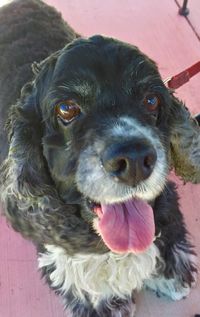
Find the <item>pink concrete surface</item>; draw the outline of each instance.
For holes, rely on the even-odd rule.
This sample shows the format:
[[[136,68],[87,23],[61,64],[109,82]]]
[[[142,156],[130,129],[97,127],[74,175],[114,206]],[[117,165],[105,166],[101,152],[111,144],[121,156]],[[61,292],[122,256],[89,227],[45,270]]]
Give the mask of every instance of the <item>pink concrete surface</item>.
[[[200,59],[200,43],[185,18],[181,17],[177,14],[178,8],[174,0],[122,0],[45,0],[62,12],[63,16],[76,31],[80,32],[83,36],[87,36],[99,33],[109,36],[113,36],[136,45],[155,60],[159,65],[163,78],[175,74]],[[64,317],[60,300],[44,285],[37,270],[37,262],[34,248],[31,243],[24,240],[10,229],[3,218],[0,218],[0,317]],[[172,302],[165,299],[160,299],[150,292],[143,292],[137,296],[137,317],[191,317],[200,312],[200,284],[198,281],[198,287],[194,289],[188,299],[177,302]],[[187,225],[191,233],[191,238],[197,247],[197,253],[200,254],[200,204],[199,200],[200,186],[188,184],[184,186],[180,180],[176,179],[179,186],[180,201]],[[182,88],[177,91],[177,95],[185,101],[192,112],[199,112],[200,96],[199,92],[200,74]],[[200,30],[200,23],[196,14],[199,9],[199,0],[189,0],[190,7],[191,23],[195,23],[195,28]]]

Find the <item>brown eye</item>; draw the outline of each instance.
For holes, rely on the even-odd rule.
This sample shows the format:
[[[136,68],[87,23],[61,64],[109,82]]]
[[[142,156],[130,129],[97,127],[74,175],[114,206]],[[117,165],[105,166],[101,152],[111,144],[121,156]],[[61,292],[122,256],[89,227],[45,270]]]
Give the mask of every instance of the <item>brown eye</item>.
[[[56,105],[56,112],[57,116],[67,123],[68,123],[74,120],[76,117],[80,115],[81,111],[81,110],[78,104],[73,100],[64,100],[66,101],[62,101]]]
[[[154,94],[149,94],[147,95],[146,95],[143,101],[143,103],[146,107],[148,111],[153,111],[157,110],[158,107],[160,103],[160,100],[158,96]]]

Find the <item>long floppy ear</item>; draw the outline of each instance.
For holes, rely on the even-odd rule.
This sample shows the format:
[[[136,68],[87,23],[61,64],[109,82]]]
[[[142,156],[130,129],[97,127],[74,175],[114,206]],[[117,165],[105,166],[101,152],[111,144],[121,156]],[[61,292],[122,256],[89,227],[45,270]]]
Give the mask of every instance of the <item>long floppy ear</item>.
[[[7,158],[1,166],[0,175],[0,193],[4,208],[4,212],[7,218],[11,223],[14,229],[37,244],[52,244],[62,246],[71,253],[82,252],[104,252],[105,248],[99,237],[95,233],[91,225],[81,218],[81,213],[79,205],[67,205],[60,199],[48,169],[47,163],[43,155],[42,144],[41,140],[43,132],[42,119],[38,103],[40,98],[38,96],[40,90],[44,93],[45,85],[47,86],[51,78],[57,55],[56,55],[37,66],[36,77],[34,82],[27,84],[22,90],[21,98],[16,105],[13,106],[10,113],[8,124],[8,130],[10,141],[9,153]]]
[[[38,73],[34,81],[26,84],[21,91],[21,96],[16,105],[12,106],[9,115],[6,127],[8,132],[8,138],[10,142],[9,147],[9,152],[8,157],[4,164],[11,163],[9,167],[9,174],[5,176],[5,181],[8,181],[9,177],[12,177],[11,186],[22,195],[39,195],[43,193],[44,184],[51,185],[51,179],[48,172],[42,152],[42,145],[41,140],[43,133],[42,116],[39,103],[40,101],[40,91],[45,94],[43,87],[40,88],[40,82],[43,81],[43,85],[45,88],[46,81],[46,77],[51,78],[58,53],[57,52],[43,62],[37,65]],[[3,175],[6,174],[2,170]]]
[[[193,118],[188,110],[185,105],[172,95],[174,107],[174,117],[175,119],[173,123],[171,139],[171,152],[172,166],[174,167],[176,174],[182,178],[185,182],[200,183],[200,128],[197,119]]]

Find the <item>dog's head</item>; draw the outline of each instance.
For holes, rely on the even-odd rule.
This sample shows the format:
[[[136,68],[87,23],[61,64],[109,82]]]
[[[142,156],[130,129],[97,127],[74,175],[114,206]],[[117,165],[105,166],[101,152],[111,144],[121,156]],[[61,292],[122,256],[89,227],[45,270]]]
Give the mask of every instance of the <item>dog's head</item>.
[[[21,192],[34,196],[45,195],[44,187],[53,186],[64,204],[77,205],[81,206],[81,217],[87,222],[92,223],[103,239],[108,248],[116,252],[139,251],[145,250],[153,241],[155,232],[152,205],[154,200],[164,188],[169,169],[170,140],[175,114],[174,98],[163,83],[155,63],[133,46],[112,39],[99,36],[95,36],[87,40],[81,39],[75,41],[43,62],[35,68],[36,78],[32,85],[26,86],[22,93],[22,98],[19,104],[13,108],[10,123],[10,130],[11,142],[9,155],[14,157],[16,167],[13,173],[17,173],[18,188]]]

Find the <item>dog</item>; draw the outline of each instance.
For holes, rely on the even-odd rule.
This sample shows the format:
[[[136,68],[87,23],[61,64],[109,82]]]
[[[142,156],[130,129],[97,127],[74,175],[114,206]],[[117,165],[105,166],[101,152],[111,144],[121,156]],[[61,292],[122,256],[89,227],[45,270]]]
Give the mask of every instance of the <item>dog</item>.
[[[21,89],[21,96],[15,104],[6,89],[2,89],[2,97],[7,101],[6,105],[14,104],[8,111],[2,106],[3,120],[7,121],[5,138],[1,140],[1,146],[7,153],[1,166],[0,177],[1,198],[4,208],[4,214],[15,230],[34,242],[37,248],[39,267],[51,288],[63,298],[64,307],[74,317],[131,317],[135,315],[135,307],[134,293],[145,287],[152,290],[159,296],[166,296],[173,300],[180,300],[188,295],[197,278],[196,252],[189,239],[185,223],[179,206],[175,183],[167,181],[171,163],[172,142],[177,120],[177,112],[185,107],[164,84],[155,63],[136,47],[114,39],[97,35],[87,39],[78,38],[74,32],[70,43],[53,53],[41,62],[33,64],[34,77]],[[14,74],[10,72],[11,80],[7,79],[8,87],[12,87]],[[18,6],[21,1],[10,5]],[[8,135],[8,147],[5,139]]]

